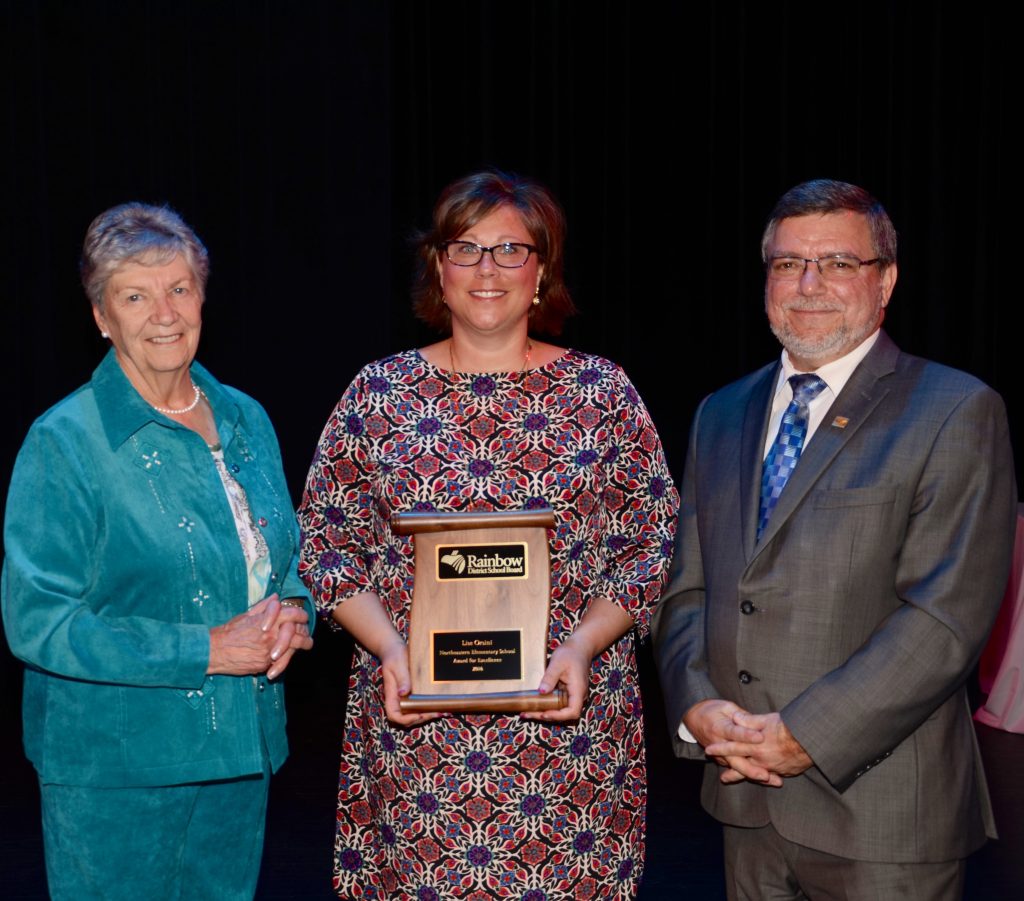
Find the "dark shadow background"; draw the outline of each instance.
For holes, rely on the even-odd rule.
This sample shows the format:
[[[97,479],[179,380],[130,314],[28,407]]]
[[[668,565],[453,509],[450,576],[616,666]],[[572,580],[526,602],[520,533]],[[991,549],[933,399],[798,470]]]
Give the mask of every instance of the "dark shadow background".
[[[409,235],[427,224],[432,203],[445,183],[473,169],[494,165],[531,174],[553,187],[569,220],[568,279],[582,314],[569,324],[563,342],[621,362],[649,405],[678,479],[691,415],[701,397],[778,354],[763,315],[759,238],[765,215],[781,192],[806,178],[834,177],[864,185],[885,203],[900,233],[900,277],[886,326],[902,349],[970,371],[1004,394],[1017,447],[1024,417],[1016,317],[1020,153],[1011,124],[1019,106],[1019,52],[1005,19],[984,5],[866,2],[840,11],[796,3],[630,4],[623,2],[390,2],[198,0],[0,1],[0,119],[6,162],[0,171],[4,437],[0,445],[0,495],[32,418],[86,380],[104,351],[75,271],[81,240],[93,215],[126,199],[171,203],[210,247],[212,265],[200,358],[220,379],[259,398],[276,424],[295,500],[323,422],[352,375],[368,360],[433,339],[408,313]],[[330,848],[333,736],[342,714],[346,640],[321,633],[316,650],[290,672],[294,757],[326,768],[315,790]],[[12,761],[0,803],[0,856],[30,854],[26,867],[38,867],[38,821],[23,822],[34,776],[18,751],[20,665],[1,653],[3,757]],[[657,687],[648,673],[652,742],[663,743]],[[301,868],[329,868],[328,849],[302,847]]]

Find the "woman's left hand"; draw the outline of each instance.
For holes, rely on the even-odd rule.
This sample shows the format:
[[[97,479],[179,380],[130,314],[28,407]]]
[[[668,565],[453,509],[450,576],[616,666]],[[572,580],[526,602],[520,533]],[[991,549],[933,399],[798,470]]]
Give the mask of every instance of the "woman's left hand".
[[[608,598],[598,597],[593,599],[587,611],[581,619],[575,631],[553,652],[538,689],[543,694],[550,693],[561,681],[568,694],[568,702],[564,707],[553,710],[524,712],[521,716],[527,719],[556,722],[574,720],[580,717],[588,693],[590,669],[593,658],[631,629],[634,623],[630,615]]]
[[[565,721],[579,719],[589,688],[589,677],[592,655],[589,649],[574,633],[552,653],[549,663],[542,678],[539,688],[540,694],[548,694],[561,684],[568,694],[568,701],[565,707],[552,710],[528,712],[521,714],[525,718],[546,721]]]

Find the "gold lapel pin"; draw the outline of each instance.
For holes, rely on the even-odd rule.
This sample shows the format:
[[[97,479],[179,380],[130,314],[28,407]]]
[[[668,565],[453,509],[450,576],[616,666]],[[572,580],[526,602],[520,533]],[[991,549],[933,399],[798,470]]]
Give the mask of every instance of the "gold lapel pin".
[[[849,424],[849,418],[841,416],[837,416],[832,420],[831,426],[836,428],[843,429]]]

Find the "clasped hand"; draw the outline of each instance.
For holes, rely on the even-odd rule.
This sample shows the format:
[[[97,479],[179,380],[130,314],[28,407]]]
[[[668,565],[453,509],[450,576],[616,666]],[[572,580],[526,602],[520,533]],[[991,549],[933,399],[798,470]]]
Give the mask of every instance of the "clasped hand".
[[[783,722],[779,713],[753,714],[731,702],[712,698],[694,705],[684,717],[684,725],[703,747],[707,755],[724,768],[720,778],[724,785],[748,780],[780,788],[784,778],[798,775],[813,765],[813,761]]]
[[[207,674],[250,675],[264,673],[272,680],[286,670],[295,651],[311,649],[313,645],[308,626],[308,614],[304,608],[282,604],[276,593],[265,598],[245,612],[210,630],[210,657]]]

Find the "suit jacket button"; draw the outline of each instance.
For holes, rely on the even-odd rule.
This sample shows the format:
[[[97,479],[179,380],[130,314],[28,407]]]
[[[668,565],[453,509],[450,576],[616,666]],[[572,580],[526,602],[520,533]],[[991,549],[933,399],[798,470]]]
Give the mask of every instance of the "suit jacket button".
[[[740,606],[741,613],[745,615],[749,615],[753,613],[756,609],[754,604],[749,600],[744,600]]]
[[[236,463],[235,463],[231,465],[231,471],[236,474],[240,472],[240,466]]]
[[[267,519],[264,517],[260,517],[258,521],[258,525],[262,528],[266,527],[268,523]]]
[[[753,679],[752,675],[746,670],[741,670],[738,674],[738,678],[741,683],[746,685],[750,683]]]

